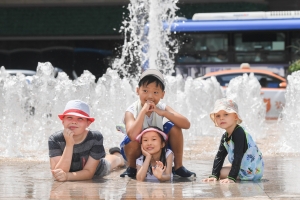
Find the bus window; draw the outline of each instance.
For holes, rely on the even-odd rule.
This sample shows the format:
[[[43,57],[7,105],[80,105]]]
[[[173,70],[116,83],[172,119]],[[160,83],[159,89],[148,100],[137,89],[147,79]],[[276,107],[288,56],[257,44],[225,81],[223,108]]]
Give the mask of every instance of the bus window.
[[[234,47],[236,52],[235,57],[236,62],[275,62],[280,62],[286,60],[285,53],[285,33],[281,32],[248,32],[246,33],[238,33],[234,34]]]
[[[178,55],[177,56],[177,62],[180,63],[207,62],[227,62],[228,40],[228,34],[212,33],[196,33],[198,34],[190,33],[185,33],[179,36],[179,42],[180,46]]]
[[[291,34],[291,46],[290,46],[292,54],[292,61],[299,59],[300,59],[300,31],[293,31]]]

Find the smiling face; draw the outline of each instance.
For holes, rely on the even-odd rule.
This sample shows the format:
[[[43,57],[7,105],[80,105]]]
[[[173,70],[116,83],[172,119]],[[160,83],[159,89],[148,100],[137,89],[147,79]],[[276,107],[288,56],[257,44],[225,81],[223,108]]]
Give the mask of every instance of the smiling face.
[[[220,112],[214,114],[215,116],[215,123],[221,128],[225,129],[226,131],[230,130],[236,126],[237,124],[238,117],[236,113],[229,113],[223,110],[218,111]]]
[[[161,153],[162,149],[165,145],[165,143],[162,139],[162,136],[158,133],[154,131],[150,131],[143,134],[141,140],[141,144],[144,150],[151,154],[152,155],[156,154]]]
[[[143,106],[146,101],[152,101],[156,104],[155,105],[161,100],[159,99],[163,99],[165,93],[160,86],[155,82],[153,82],[147,85],[146,84],[142,85],[138,88],[137,89],[137,94],[139,95],[142,106]]]
[[[92,122],[90,121],[86,118],[70,115],[65,115],[62,121],[64,128],[67,128],[73,131],[75,137],[76,136],[84,133],[88,130],[87,129]]]

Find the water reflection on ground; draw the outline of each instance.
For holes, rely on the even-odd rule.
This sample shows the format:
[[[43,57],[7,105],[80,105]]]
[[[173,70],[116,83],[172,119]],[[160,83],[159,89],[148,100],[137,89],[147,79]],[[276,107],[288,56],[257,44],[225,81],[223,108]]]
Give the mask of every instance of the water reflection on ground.
[[[9,160],[2,158],[0,160],[0,199],[80,199],[160,199],[171,199],[203,198],[218,199],[227,198],[250,199],[257,198],[261,199],[294,198],[300,198],[300,183],[296,181],[300,179],[300,168],[296,166],[300,161],[300,156],[275,156],[271,157],[265,157],[265,173],[263,179],[257,182],[241,182],[234,184],[204,183],[201,180],[211,172],[213,158],[206,158],[202,160],[185,160],[184,164],[197,173],[197,178],[190,178],[186,179],[177,177],[171,182],[160,183],[156,182],[137,182],[136,180],[128,178],[120,178],[119,175],[124,169],[118,170],[103,178],[86,181],[68,182],[63,183],[54,181],[51,176],[48,162],[40,162],[24,160]]]

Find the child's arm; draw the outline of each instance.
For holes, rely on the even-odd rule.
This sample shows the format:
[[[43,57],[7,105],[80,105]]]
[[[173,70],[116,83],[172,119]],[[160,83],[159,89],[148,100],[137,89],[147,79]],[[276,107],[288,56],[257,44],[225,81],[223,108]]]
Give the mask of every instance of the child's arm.
[[[62,156],[58,156],[50,158],[50,160],[51,170],[56,169],[61,169],[66,172],[69,172],[71,164],[73,152],[73,147],[75,143],[73,138],[73,134],[74,134],[71,130],[66,128],[65,130],[64,128],[63,135],[64,136],[66,143],[66,145],[64,150]]]
[[[224,161],[228,153],[224,145],[223,144],[225,136],[225,134],[224,133],[221,139],[218,151],[215,157],[212,171],[212,175],[208,176],[210,177],[208,178],[201,180],[205,182],[210,181],[214,181],[218,180],[220,176],[220,172],[223,166]]]
[[[57,181],[68,181],[83,180],[92,179],[95,173],[97,167],[100,161],[101,160],[95,160],[90,155],[86,164],[82,170],[75,172],[65,172],[65,171],[61,169],[57,169],[51,170],[54,177]]]
[[[165,110],[161,110],[156,107],[155,108],[154,110],[157,114],[166,118],[173,122],[177,127],[184,129],[189,129],[190,127],[190,123],[188,119],[182,115],[172,109],[170,106],[166,106],[166,108]]]
[[[147,156],[144,161],[142,165],[143,166],[137,165],[137,169],[136,180],[139,181],[144,181],[146,177],[149,165],[150,165],[151,158],[151,154],[150,156]]]
[[[168,155],[167,160],[167,165],[165,166],[163,166],[163,163],[159,161],[157,161],[158,167],[159,168],[152,168],[153,173],[160,182],[167,181],[169,181],[171,178],[172,169],[173,157],[173,153],[172,153]],[[162,168],[158,165],[162,165],[163,168]]]
[[[234,158],[232,162],[232,166],[228,176],[227,178],[232,180],[235,182],[237,177],[240,170],[241,163],[245,152],[247,151],[248,147],[245,131],[240,127],[233,132],[232,136],[232,140],[234,143]]]
[[[135,120],[133,114],[127,111],[125,114],[125,120],[126,130],[128,137],[132,140],[130,141],[135,141],[135,139],[140,132],[141,132],[143,128],[143,124],[146,113],[152,110],[153,109],[150,103],[146,101],[143,107]]]
[[[133,114],[127,111],[125,114],[125,122],[126,130],[127,134],[131,141],[135,141],[135,140],[137,136],[142,130],[144,117],[142,116],[146,116],[142,113],[139,113],[139,114],[136,120],[133,115]]]
[[[137,164],[137,172],[136,179],[139,181],[144,181],[146,177],[148,169],[149,166],[152,158],[152,155],[143,149],[142,145],[141,147],[141,149],[143,156],[144,154],[145,159],[142,165]]]

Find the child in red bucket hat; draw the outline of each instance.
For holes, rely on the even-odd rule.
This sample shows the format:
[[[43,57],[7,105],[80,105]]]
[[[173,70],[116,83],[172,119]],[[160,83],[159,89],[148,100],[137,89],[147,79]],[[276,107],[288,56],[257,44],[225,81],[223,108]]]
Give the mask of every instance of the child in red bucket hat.
[[[66,105],[63,113],[57,116],[62,120],[63,130],[55,133],[50,136],[48,142],[51,171],[54,178],[58,181],[68,181],[92,179],[94,176],[101,177],[110,173],[114,168],[121,167],[125,165],[124,159],[120,153],[120,149],[115,147],[110,149],[111,155],[106,155],[103,144],[103,135],[98,131],[93,131],[88,129],[89,125],[96,120],[90,116],[90,110],[88,104],[79,100],[71,100]]]

